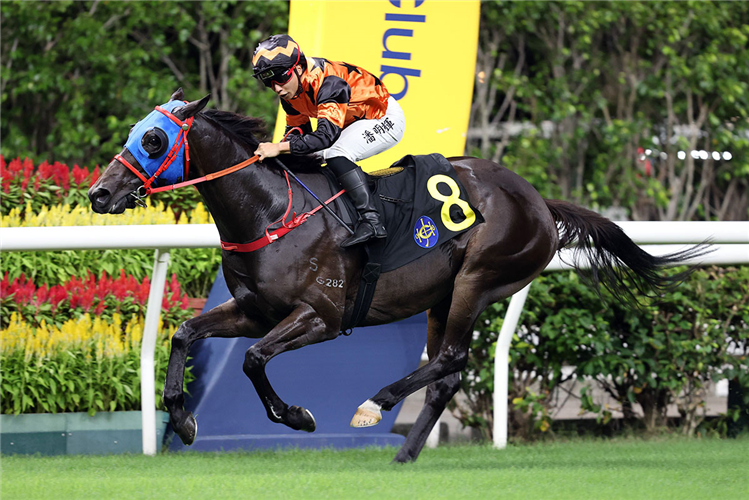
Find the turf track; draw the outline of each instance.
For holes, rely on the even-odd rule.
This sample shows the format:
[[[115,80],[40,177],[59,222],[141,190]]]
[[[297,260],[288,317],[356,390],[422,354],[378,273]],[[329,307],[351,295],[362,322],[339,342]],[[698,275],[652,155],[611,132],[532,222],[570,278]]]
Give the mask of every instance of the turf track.
[[[550,444],[514,446],[500,452],[487,446],[446,446],[423,452],[417,463],[405,465],[390,464],[396,449],[289,451],[211,454],[185,453],[147,457],[138,455],[38,457],[3,456],[0,462],[0,495],[2,500],[23,499],[204,499],[244,498],[263,499],[435,499],[439,498],[496,499],[700,499],[704,498],[749,499],[749,437],[736,440],[675,439],[554,442]]]

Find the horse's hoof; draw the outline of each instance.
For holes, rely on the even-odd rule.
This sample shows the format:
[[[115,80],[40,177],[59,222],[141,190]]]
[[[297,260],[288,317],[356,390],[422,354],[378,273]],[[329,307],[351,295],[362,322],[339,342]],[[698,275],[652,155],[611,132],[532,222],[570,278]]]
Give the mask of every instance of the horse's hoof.
[[[401,449],[394,458],[391,463],[396,463],[401,464],[410,463],[415,461],[417,457],[412,456]]]
[[[289,406],[287,413],[286,424],[293,429],[309,432],[314,432],[316,428],[316,422],[311,412],[305,408],[297,406]]]
[[[350,426],[357,428],[371,427],[379,423],[382,418],[380,406],[370,400],[368,400],[358,407],[357,411],[351,421]]]
[[[180,438],[183,443],[188,446],[193,443],[197,434],[197,423],[192,413],[189,413],[181,424],[177,425],[173,425],[174,430]]]

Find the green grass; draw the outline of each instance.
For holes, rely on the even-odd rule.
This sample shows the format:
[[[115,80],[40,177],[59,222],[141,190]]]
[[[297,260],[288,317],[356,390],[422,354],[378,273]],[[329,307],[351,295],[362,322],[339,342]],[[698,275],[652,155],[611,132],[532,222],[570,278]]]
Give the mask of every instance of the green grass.
[[[445,446],[434,450],[426,449],[415,464],[398,465],[390,464],[395,448],[338,451],[330,450],[299,450],[249,453],[174,453],[148,457],[138,455],[41,457],[3,456],[0,462],[0,494],[3,500],[20,499],[113,499],[117,498],[200,499],[248,498],[257,499],[354,499],[358,498],[409,499],[465,498],[470,499],[628,499],[749,499],[749,440],[670,439],[644,440],[631,439],[578,441],[516,446],[500,451],[487,446]]]

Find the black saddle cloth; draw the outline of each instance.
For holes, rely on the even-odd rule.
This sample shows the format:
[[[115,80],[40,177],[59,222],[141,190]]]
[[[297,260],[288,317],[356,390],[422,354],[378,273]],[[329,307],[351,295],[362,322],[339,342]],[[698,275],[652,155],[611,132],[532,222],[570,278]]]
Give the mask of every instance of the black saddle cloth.
[[[392,271],[417,259],[458,235],[483,222],[484,218],[471,203],[463,186],[450,163],[441,154],[407,155],[393,164],[391,168],[403,168],[400,172],[383,177],[369,177],[371,187],[388,235],[381,259],[382,272]],[[356,210],[348,196],[342,196],[336,208],[347,222],[357,221],[358,217]],[[338,186],[332,174],[325,170],[334,186]]]

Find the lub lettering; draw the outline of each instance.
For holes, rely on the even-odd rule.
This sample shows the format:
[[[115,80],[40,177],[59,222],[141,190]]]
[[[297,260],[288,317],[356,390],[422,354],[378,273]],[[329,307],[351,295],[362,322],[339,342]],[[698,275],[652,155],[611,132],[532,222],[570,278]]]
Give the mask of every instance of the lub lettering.
[[[388,28],[384,33],[382,41],[383,48],[382,55],[382,59],[390,59],[398,61],[411,61],[411,52],[397,51],[388,48],[388,42],[391,37],[404,37],[409,38],[413,37],[413,29],[404,28],[399,24],[398,27]],[[403,81],[402,90],[394,93],[391,89],[391,94],[396,100],[400,100],[407,94],[409,85],[408,77],[413,77],[417,78],[421,76],[421,70],[386,64],[382,64],[380,69],[381,71],[380,80],[384,80],[385,76],[390,75],[397,75],[401,77]],[[426,15],[396,13],[386,13],[384,21],[398,23],[426,23]],[[401,0],[389,0],[391,5],[400,9],[402,4]],[[417,8],[423,4],[425,0],[416,0],[413,6]]]

